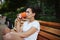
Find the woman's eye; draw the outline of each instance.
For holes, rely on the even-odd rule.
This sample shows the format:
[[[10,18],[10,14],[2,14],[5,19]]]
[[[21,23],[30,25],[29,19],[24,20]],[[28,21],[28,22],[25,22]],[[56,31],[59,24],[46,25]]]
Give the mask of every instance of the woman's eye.
[[[26,11],[26,13],[29,13],[29,11]]]

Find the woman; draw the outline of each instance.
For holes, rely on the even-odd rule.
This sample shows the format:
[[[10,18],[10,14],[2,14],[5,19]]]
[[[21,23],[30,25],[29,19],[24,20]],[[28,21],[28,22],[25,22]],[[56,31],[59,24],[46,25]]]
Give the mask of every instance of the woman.
[[[13,39],[11,38],[12,36],[12,35],[17,37],[20,38],[24,38],[22,39],[17,39],[20,40],[37,40],[37,37],[40,30],[40,25],[38,21],[34,19],[36,18],[34,18],[36,14],[36,12],[34,8],[27,8],[26,12],[27,16],[28,21],[27,19],[26,23],[25,21],[22,27],[22,31],[24,32],[17,33],[13,32],[9,34],[11,35],[6,35],[11,37],[7,39]],[[18,38],[16,38],[12,37],[15,39],[14,40]],[[6,38],[7,38],[7,37],[6,36]]]

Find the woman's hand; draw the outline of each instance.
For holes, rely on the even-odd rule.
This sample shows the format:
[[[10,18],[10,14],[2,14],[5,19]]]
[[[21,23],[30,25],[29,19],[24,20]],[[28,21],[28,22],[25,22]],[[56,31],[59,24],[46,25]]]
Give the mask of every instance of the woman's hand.
[[[15,27],[15,31],[18,32],[20,31],[20,26],[21,28],[20,24],[21,26],[21,19],[17,18],[16,17]]]

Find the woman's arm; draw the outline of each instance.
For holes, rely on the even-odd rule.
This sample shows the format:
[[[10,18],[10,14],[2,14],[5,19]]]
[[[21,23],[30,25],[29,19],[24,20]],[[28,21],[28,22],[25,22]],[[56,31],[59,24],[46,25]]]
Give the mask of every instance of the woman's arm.
[[[22,32],[18,33],[15,34],[18,35],[23,38],[27,37],[31,35],[37,31],[38,30],[34,27],[31,28],[31,29],[26,32],[22,33],[24,32],[20,33]]]
[[[15,22],[15,30],[18,32],[22,31],[21,30],[21,19],[19,19],[17,18]]]

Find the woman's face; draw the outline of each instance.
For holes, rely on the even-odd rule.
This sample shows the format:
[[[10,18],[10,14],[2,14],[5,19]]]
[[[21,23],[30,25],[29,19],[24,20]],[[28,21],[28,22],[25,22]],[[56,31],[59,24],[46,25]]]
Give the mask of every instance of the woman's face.
[[[26,12],[27,14],[27,18],[29,19],[33,17],[34,17],[34,13],[32,13],[32,9],[31,8],[27,8]]]

